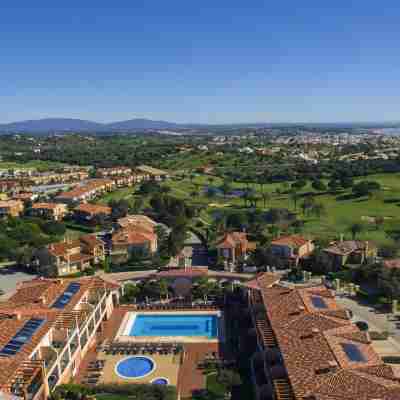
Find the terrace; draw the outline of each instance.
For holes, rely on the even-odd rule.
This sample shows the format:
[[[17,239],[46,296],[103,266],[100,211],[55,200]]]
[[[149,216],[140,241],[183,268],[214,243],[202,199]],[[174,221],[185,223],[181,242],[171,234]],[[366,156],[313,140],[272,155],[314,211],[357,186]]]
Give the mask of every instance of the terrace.
[[[133,383],[148,383],[159,378],[166,378],[169,384],[176,385],[182,398],[190,397],[193,392],[206,387],[206,377],[201,367],[202,363],[214,354],[219,358],[220,344],[216,341],[207,343],[202,339],[196,343],[179,342],[176,337],[146,337],[144,341],[135,342],[120,335],[129,319],[129,314],[138,312],[138,307],[131,305],[125,305],[115,309],[109,321],[105,323],[103,332],[98,337],[98,343],[102,343],[95,348],[91,348],[82,363],[76,379],[79,382],[91,385],[99,383],[122,383],[133,382],[131,379],[118,375],[117,368],[120,362],[131,357],[141,357],[150,358],[156,367],[152,372],[141,378],[135,378]],[[196,311],[202,313],[216,312],[216,307],[209,307]],[[186,309],[175,307],[175,311],[180,313],[184,310],[193,312],[193,308],[186,304]],[[164,309],[152,310],[144,312],[155,315],[154,311],[165,314]],[[169,311],[173,309],[171,304]]]

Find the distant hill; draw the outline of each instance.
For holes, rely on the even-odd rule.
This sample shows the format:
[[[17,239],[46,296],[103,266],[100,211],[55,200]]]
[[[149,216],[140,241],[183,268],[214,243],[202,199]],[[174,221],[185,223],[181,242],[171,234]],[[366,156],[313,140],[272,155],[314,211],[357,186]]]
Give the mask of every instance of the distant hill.
[[[118,133],[127,133],[140,131],[183,130],[211,130],[230,129],[276,127],[294,127],[297,125],[304,127],[317,128],[351,128],[355,127],[364,128],[390,128],[399,127],[400,122],[370,123],[308,123],[296,124],[292,123],[288,124],[282,123],[246,123],[224,124],[213,125],[188,123],[186,124],[139,118],[109,123],[101,123],[86,120],[66,118],[45,118],[47,119],[29,120],[4,124],[0,124],[0,134],[13,133],[39,134],[76,132],[77,133],[94,133],[105,134],[117,132]]]
[[[0,133],[28,133],[32,134],[58,132],[125,132],[141,130],[173,129],[180,128],[184,128],[184,125],[162,121],[157,121],[146,119],[135,119],[104,124],[86,120],[62,118],[46,118],[48,119],[29,120],[4,124],[0,124]]]
[[[62,118],[47,118],[49,119],[29,120],[5,124],[0,124],[0,132],[5,133],[9,132],[14,133],[45,133],[54,131],[61,132],[68,132],[77,131],[81,132],[88,131],[95,131],[103,128],[103,124],[85,120]]]
[[[164,121],[153,120],[145,119],[132,119],[128,120],[106,124],[106,128],[113,131],[123,131],[149,129],[168,129],[181,128],[185,126],[180,124]]]

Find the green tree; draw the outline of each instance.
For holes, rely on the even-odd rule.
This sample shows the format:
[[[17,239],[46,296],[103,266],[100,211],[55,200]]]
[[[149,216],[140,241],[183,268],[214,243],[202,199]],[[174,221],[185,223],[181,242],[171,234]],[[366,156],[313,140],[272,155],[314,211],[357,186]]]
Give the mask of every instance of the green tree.
[[[314,190],[322,192],[322,191],[326,191],[326,185],[320,180],[314,180],[312,183],[312,187]]]
[[[271,201],[272,197],[270,193],[265,191],[262,191],[261,193],[261,197],[263,201],[263,207],[266,208],[266,204]]]
[[[296,188],[292,187],[291,191],[289,193],[289,197],[293,203],[294,205],[294,209],[296,212],[297,208],[297,204],[299,197],[299,195]]]
[[[360,223],[354,223],[350,225],[349,230],[351,232],[353,240],[355,240],[356,236],[362,232],[363,232],[364,228],[364,226]]]
[[[144,205],[144,200],[143,198],[139,196],[140,197],[136,197],[133,204],[132,211],[134,214],[138,214],[141,213],[142,210]]]

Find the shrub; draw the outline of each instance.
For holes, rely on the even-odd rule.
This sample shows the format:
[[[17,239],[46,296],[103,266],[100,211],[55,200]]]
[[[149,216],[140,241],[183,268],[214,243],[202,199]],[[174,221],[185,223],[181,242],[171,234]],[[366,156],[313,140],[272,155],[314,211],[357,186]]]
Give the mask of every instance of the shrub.
[[[54,400],[59,400],[63,399],[68,400],[79,400],[88,395],[101,394],[112,394],[131,397],[137,400],[177,400],[177,394],[175,386],[167,386],[147,384],[109,384],[97,385],[94,387],[90,388],[84,385],[70,384],[62,385],[57,387],[51,397]]]
[[[389,336],[389,333],[386,331],[381,332],[373,331],[369,331],[369,333],[371,340],[387,340]]]

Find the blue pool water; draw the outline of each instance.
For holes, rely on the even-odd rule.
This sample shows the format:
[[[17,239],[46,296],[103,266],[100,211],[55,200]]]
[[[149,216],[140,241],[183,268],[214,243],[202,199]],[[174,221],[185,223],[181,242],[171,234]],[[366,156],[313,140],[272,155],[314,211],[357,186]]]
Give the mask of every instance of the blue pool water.
[[[155,368],[154,362],[150,358],[146,357],[135,356],[124,359],[117,364],[116,369],[117,374],[121,377],[130,379],[135,378],[140,378],[145,376],[151,373]]]
[[[157,378],[151,382],[152,384],[163,385],[168,385],[168,380],[165,378]]]
[[[218,334],[218,317],[215,315],[187,315],[143,314],[138,314],[130,329],[129,336],[204,336],[210,338],[216,338]]]

